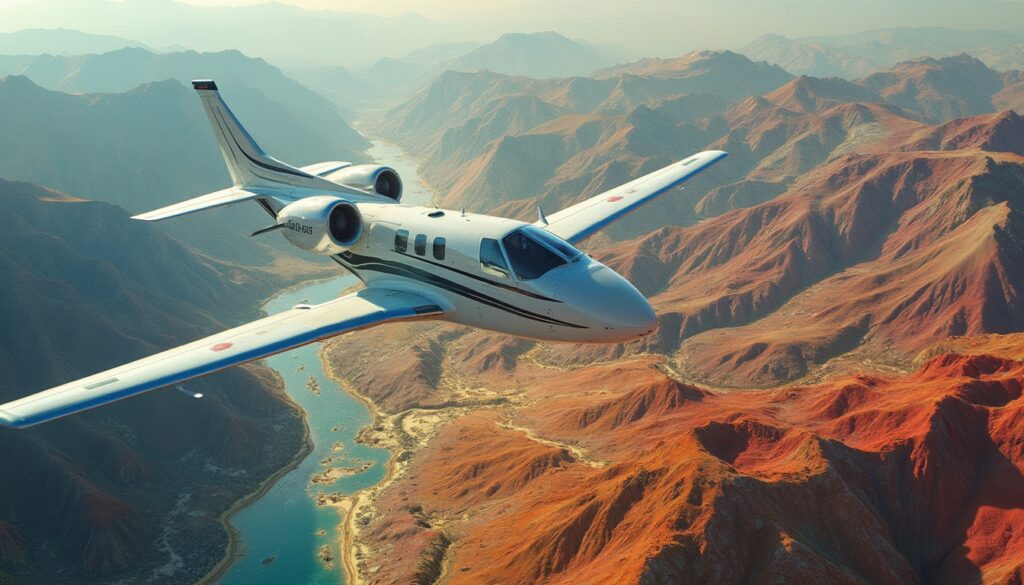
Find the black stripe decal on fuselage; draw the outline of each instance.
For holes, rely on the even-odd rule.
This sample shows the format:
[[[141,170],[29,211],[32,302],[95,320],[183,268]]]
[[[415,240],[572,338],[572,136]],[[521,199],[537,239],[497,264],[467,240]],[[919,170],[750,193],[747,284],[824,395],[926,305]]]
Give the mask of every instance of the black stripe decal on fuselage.
[[[544,323],[582,329],[589,327],[566,322],[533,312],[505,302],[447,279],[398,262],[356,255],[348,251],[340,255],[341,262],[352,265],[346,267],[353,271],[360,270],[368,270],[401,276],[429,284],[470,299],[524,318]]]

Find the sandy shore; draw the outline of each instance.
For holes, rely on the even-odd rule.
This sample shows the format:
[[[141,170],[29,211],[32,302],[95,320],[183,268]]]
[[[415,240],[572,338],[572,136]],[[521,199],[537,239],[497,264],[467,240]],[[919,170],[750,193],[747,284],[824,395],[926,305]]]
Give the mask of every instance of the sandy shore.
[[[384,478],[375,485],[354,493],[335,503],[326,505],[338,508],[341,515],[340,532],[340,543],[342,565],[345,573],[347,585],[361,585],[365,583],[358,568],[359,532],[359,516],[372,515],[368,508],[372,506],[376,495],[389,486],[404,470],[405,464],[400,462],[398,455],[406,449],[407,445],[403,445],[399,433],[394,432],[396,421],[400,429],[405,413],[390,415],[383,414],[369,398],[356,390],[346,379],[333,369],[330,359],[326,359],[330,344],[324,344],[321,348],[319,355],[325,374],[352,396],[364,403],[371,415],[371,423],[360,432],[360,438],[364,440],[370,438],[375,446],[387,449],[390,453]],[[373,431],[380,427],[383,431]]]
[[[264,496],[280,478],[298,466],[312,451],[314,446],[312,441],[306,412],[289,396],[279,375],[274,371],[279,383],[275,388],[276,393],[293,409],[299,414],[303,425],[303,447],[287,464],[262,482],[255,490],[236,501],[230,508],[220,515],[219,520],[228,535],[228,544],[224,556],[207,574],[197,581],[197,585],[211,585],[221,578],[240,556],[240,537],[238,531],[230,522],[231,518],[239,511]]]
[[[365,582],[359,569],[359,560],[368,558],[370,552],[360,540],[360,528],[376,517],[375,504],[378,496],[406,472],[413,454],[426,446],[442,425],[473,410],[507,404],[509,399],[494,393],[479,394],[467,399],[461,391],[452,391],[452,395],[461,398],[439,407],[413,408],[392,414],[382,413],[369,397],[361,393],[342,375],[333,368],[328,357],[333,344],[327,343],[320,349],[320,357],[325,374],[345,391],[365,404],[371,415],[372,422],[361,430],[357,440],[390,451],[385,477],[379,483],[327,505],[338,508],[342,517],[339,527],[341,558],[348,585],[363,585]],[[451,383],[443,374],[441,386]]]
[[[386,464],[386,475],[378,484],[350,495],[336,503],[325,505],[338,508],[342,517],[340,527],[340,543],[341,559],[347,585],[363,585],[364,582],[358,569],[356,554],[356,544],[358,537],[358,530],[356,519],[358,512],[366,505],[367,499],[364,495],[369,491],[379,489],[391,483],[395,476],[395,463],[400,447],[396,439],[393,444],[379,445],[389,450],[391,454]],[[344,390],[363,403],[371,414],[370,428],[377,427],[382,421],[382,415],[374,403],[366,396],[358,392],[339,374],[332,368],[330,360],[326,359],[329,343],[324,343],[318,354],[324,371],[328,378],[334,381]]]

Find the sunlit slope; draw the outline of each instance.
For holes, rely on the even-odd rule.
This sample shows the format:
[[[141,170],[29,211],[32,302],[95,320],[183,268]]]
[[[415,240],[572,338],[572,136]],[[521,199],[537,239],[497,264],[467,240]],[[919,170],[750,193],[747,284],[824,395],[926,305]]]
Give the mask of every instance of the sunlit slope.
[[[626,106],[619,78],[613,91],[604,79],[535,80],[486,74],[447,73],[390,114],[388,129],[433,145],[424,175],[440,186],[445,204],[533,219],[538,205],[549,212],[612,187],[688,153],[710,147],[730,152],[729,160],[690,183],[685,190],[638,212],[588,244],[594,254],[625,274],[652,298],[662,320],[658,334],[627,349],[673,354],[680,369],[696,379],[732,387],[766,386],[858,367],[858,360],[873,358],[890,365],[905,364],[926,346],[944,336],[1014,331],[1023,328],[1020,231],[1024,123],[1013,110],[936,123],[950,113],[990,109],[994,84],[1012,80],[967,57],[904,63],[872,83],[797,77],[765,93],[732,101],[701,94],[663,92]],[[675,60],[647,60],[628,68],[646,84],[703,74],[709,81],[753,67],[738,56],[703,53]],[[571,364],[621,355],[621,348],[557,348],[550,351]],[[902,72],[921,74],[912,100],[882,81]]]

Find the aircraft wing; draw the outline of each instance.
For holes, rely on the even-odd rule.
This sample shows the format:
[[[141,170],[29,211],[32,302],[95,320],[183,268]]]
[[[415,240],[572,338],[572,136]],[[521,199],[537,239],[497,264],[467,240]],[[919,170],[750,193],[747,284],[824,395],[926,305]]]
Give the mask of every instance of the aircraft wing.
[[[371,287],[318,305],[299,305],[292,309],[69,383],[0,405],[0,424],[17,428],[26,427],[99,406],[151,390],[173,385],[220,370],[344,333],[395,321],[435,318],[443,314],[442,309],[429,300],[416,294]]]
[[[535,224],[572,243],[582,241],[613,222],[649,202],[726,157],[727,153],[720,151],[704,151],[615,188],[571,206],[551,215]]]

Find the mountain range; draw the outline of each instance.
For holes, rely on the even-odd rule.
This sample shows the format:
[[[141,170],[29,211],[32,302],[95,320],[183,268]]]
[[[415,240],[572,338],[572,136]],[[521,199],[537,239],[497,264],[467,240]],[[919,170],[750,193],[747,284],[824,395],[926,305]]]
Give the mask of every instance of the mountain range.
[[[730,163],[697,180],[673,203],[659,203],[612,228],[619,237],[668,223],[683,225],[728,209],[722,201],[754,203],[781,194],[789,181],[831,158],[916,123],[943,122],[952,118],[994,112],[997,105],[1015,104],[1019,81],[1012,75],[1001,75],[967,55],[907,62],[855,82],[834,78],[793,77],[777,68],[730,52],[700,52],[677,59],[643,61],[599,72],[596,77],[538,80],[479,72],[473,74],[448,72],[378,119],[378,130],[426,157],[422,175],[437,187],[445,204],[532,217],[537,204],[554,210],[669,163],[683,153],[713,145],[731,152]],[[833,106],[855,103],[863,105],[830,110]],[[707,193],[711,184],[722,185],[715,193]]]
[[[493,210],[511,200],[520,200],[549,189],[563,164],[570,163],[589,170],[587,192],[578,184],[566,187],[582,194],[625,177],[634,161],[618,159],[615,167],[604,171],[592,158],[576,157],[580,152],[615,141],[632,140],[628,127],[635,123],[645,125],[655,134],[676,142],[666,152],[678,152],[687,136],[669,129],[675,122],[646,116],[653,104],[659,104],[679,120],[695,120],[723,112],[730,100],[759,94],[780,86],[793,77],[776,67],[754,63],[735,53],[700,52],[676,60],[648,60],[599,72],[596,78],[578,77],[544,80],[500,75],[483,71],[472,73],[446,72],[406,101],[380,117],[379,131],[427,157],[421,173],[444,194],[442,201],[450,206],[472,205],[481,210]],[[622,150],[604,153],[611,158]],[[660,161],[646,161],[646,168]]]
[[[567,369],[512,356],[535,355],[518,342],[447,332],[446,371],[428,398],[377,422],[404,421],[406,431],[390,430],[410,445],[394,479],[357,510],[357,563],[365,583],[421,582],[676,583],[1013,583],[1024,571],[1018,538],[1024,463],[1019,446],[1022,416],[1021,380],[1024,370],[1019,337],[969,338],[904,374],[859,373],[815,385],[760,391],[715,392],[683,381],[655,357],[645,356]],[[380,380],[372,377],[356,387],[378,401]],[[351,361],[338,361],[348,377],[354,375]],[[387,359],[373,363],[376,371],[393,363]]]
[[[511,33],[503,35],[494,41],[476,48],[469,52],[440,62],[440,67],[447,70],[474,70],[483,69],[509,75],[525,75],[537,78],[562,77],[577,75],[588,75],[601,68],[609,66],[625,55],[625,51],[620,50],[614,51],[582,41],[572,40],[552,31],[535,33]],[[421,51],[413,54],[413,58],[422,57]]]
[[[145,83],[174,79],[186,85],[196,78],[214,78],[237,115],[266,143],[264,147],[299,165],[322,161],[324,156],[347,160],[359,160],[369,143],[344,121],[329,101],[283,74],[280,70],[261,59],[249,57],[235,50],[212,53],[185,52],[157,53],[141,48],[126,48],[105,53],[68,56],[39,55],[25,56],[0,56],[0,75],[25,75],[35,83],[48,89],[72,93],[122,93]],[[302,141],[289,137],[304,134]]]
[[[1021,455],[1024,304],[1024,117],[996,106],[1017,94],[1018,75],[996,72],[970,56],[914,59],[856,81],[776,74],[777,68],[731,54],[705,53],[673,60],[646,60],[583,78],[540,80],[483,73],[447,73],[378,120],[383,133],[422,149],[425,175],[448,204],[534,218],[538,204],[550,212],[705,148],[726,149],[730,157],[674,194],[582,245],[587,252],[629,278],[650,298],[661,321],[657,335],[618,347],[545,344],[445,325],[408,324],[327,345],[329,368],[380,409],[365,441],[398,445],[390,480],[357,500],[350,515],[352,565],[366,583],[431,582],[659,583],[663,582],[1012,583],[1024,577],[1018,530],[1024,460]],[[708,93],[693,93],[692,78]]]
[[[396,57],[431,44],[445,42],[460,36],[454,25],[436,22],[413,13],[388,16],[330,10],[308,10],[287,3],[273,2],[245,5],[198,5],[172,0],[151,0],[124,3],[105,0],[48,0],[21,2],[0,8],[0,28],[6,31],[35,28],[63,28],[83,30],[90,33],[136,39],[150,47],[179,51],[186,48],[206,52],[238,50],[248,55],[270,59],[281,66],[344,65],[363,67],[384,56]]]
[[[1024,579],[1022,549],[1024,390],[1024,133],[1022,73],[995,70],[972,54],[906,55],[876,69],[878,54],[899,55],[922,32],[891,31],[854,37],[763,43],[777,55],[762,61],[724,50],[591,68],[582,56],[573,76],[537,78],[485,70],[442,71],[397,106],[376,113],[371,128],[422,159],[422,172],[445,204],[534,220],[539,206],[549,213],[705,148],[728,150],[728,160],[580,246],[637,284],[659,313],[659,332],[638,342],[611,346],[546,344],[430,322],[398,324],[331,341],[322,353],[328,370],[373,404],[375,419],[359,440],[395,448],[387,480],[348,502],[344,555],[362,583],[437,582],[654,583],[658,582],[1015,583]],[[197,579],[221,555],[224,540],[216,516],[301,448],[301,424],[276,393],[274,376],[256,366],[202,381],[206,405],[168,390],[21,434],[5,433],[5,454],[25,476],[0,476],[0,580],[57,580]],[[273,252],[212,236],[224,216],[212,215],[177,235],[204,250],[198,254],[114,207],[24,183],[0,182],[13,224],[0,238],[3,306],[0,391],[16,396],[250,318],[256,300],[283,281],[272,272],[244,266],[269,262]],[[323,108],[323,95],[344,104],[343,84],[370,81],[343,69],[305,92],[268,64],[233,53],[161,55],[132,48],[101,56],[0,58],[43,82],[15,76],[0,81],[0,108],[24,114],[0,119],[0,173],[138,210],[164,202],[145,188],[155,183],[192,195],[226,184],[216,152],[192,92],[180,83],[186,69],[223,62],[251,68],[255,90],[238,97],[264,119],[267,149],[302,161],[302,144],[328,148],[331,138],[285,101]],[[394,74],[480,62],[530,72],[514,51],[521,42],[579,50],[561,38],[523,34],[488,46],[448,45],[392,62]],[[829,77],[795,76],[773,62],[785,58]],[[545,63],[530,49],[529,66],[568,66],[560,57]],[[249,14],[289,14],[290,8],[260,6]],[[244,233],[245,216],[232,215],[230,233]]]
[[[643,210],[608,232],[614,238],[647,235],[612,245],[605,235],[602,258],[632,279],[656,304],[662,317],[661,339],[637,347],[638,352],[654,349],[676,355],[676,367],[695,380],[730,386],[772,385],[801,378],[854,349],[880,355],[901,364],[941,336],[1013,331],[1024,316],[1016,297],[1021,287],[1012,259],[1018,256],[1019,158],[1024,155],[1024,121],[1011,110],[937,124],[932,120],[993,110],[992,98],[1004,78],[969,56],[916,60],[858,82],[802,77],[787,81],[764,67],[765,76],[729,74],[738,62],[744,68],[761,67],[728,52],[666,62],[641,62],[629,70],[655,75],[646,84],[701,74],[707,91],[716,91],[715,79],[729,79],[719,91],[735,97],[734,78],[750,83],[749,96],[736,101],[668,91],[642,104],[608,101],[631,76],[540,81],[484,74],[446,74],[384,118],[383,127],[405,142],[429,145],[423,175],[444,193],[442,202],[531,218],[537,205],[552,211],[665,165],[687,152],[713,147],[730,152],[730,160],[688,184],[682,194]],[[608,355],[589,348],[566,358],[575,361]],[[929,329],[920,329],[906,311],[928,314]],[[976,250],[958,265],[947,250]],[[854,299],[842,309],[828,309],[838,298]]]
[[[0,580],[7,582],[93,582],[156,576],[175,582],[194,582],[221,558],[228,540],[218,516],[302,449],[303,422],[281,395],[279,379],[265,368],[254,365],[192,383],[207,396],[200,402],[168,389],[31,430],[1,432],[6,473],[0,475]],[[5,308],[0,321],[0,400],[6,401],[167,348],[254,317],[256,302],[282,283],[259,273],[209,259],[135,221],[113,205],[80,199],[31,184],[0,180],[0,194],[9,220],[0,237],[0,300]],[[277,438],[270,446],[258,438],[270,428]]]
[[[119,205],[135,214],[220,189],[230,183],[206,115],[193,89],[175,80],[148,82],[121,93],[79,94],[45,89],[23,75],[0,79],[0,108],[19,115],[0,118],[0,176],[44,184],[70,193]],[[367,160],[361,150],[368,142],[346,125],[325,99],[306,89],[296,90],[287,107],[256,90],[227,82],[222,93],[267,151],[295,165],[329,159]],[[266,224],[266,216],[257,206],[239,206],[226,210],[216,210],[184,220],[164,222],[154,227],[214,256],[248,264],[269,264],[277,253],[265,246],[282,247],[276,239],[254,242],[244,235]],[[75,78],[86,86],[103,85],[95,79],[122,76],[121,85],[143,78],[171,75],[171,68],[159,67],[167,56],[129,49],[123,52],[67,58],[35,57],[29,60],[33,73],[42,60],[72,69],[71,60],[85,66]],[[267,76],[249,75],[245,82],[258,87],[272,86],[285,77],[259,60],[247,59]],[[206,55],[191,53],[180,57],[196,61],[200,70],[206,60],[228,67],[231,61],[248,60],[237,53]],[[121,57],[153,59],[154,68],[120,68]],[[75,81],[53,72],[50,81],[62,80],[74,87]],[[226,79],[240,79],[245,67]],[[299,112],[300,106],[319,114]],[[228,223],[232,229],[219,228]]]
[[[401,57],[385,57],[362,69],[352,69],[337,66],[289,69],[289,74],[349,110],[378,107],[380,101],[404,98],[445,71],[463,71],[472,72],[483,70],[502,74],[546,78],[588,74],[626,59],[629,53],[623,49],[570,39],[553,31],[534,33],[509,33],[487,44],[471,43],[447,43],[425,47]]]
[[[75,55],[105,53],[128,47],[145,47],[142,43],[114,36],[93,34],[71,29],[36,28],[0,33],[0,55],[39,55],[46,54]]]
[[[823,36],[792,39],[776,34],[767,34],[739,48],[739,52],[752,58],[776,64],[793,73],[817,76],[838,76],[850,79],[860,78],[902,62],[923,57],[938,58],[968,53],[998,70],[1004,71],[1024,68],[1024,33],[1009,31],[981,30],[955,30],[944,28],[906,27],[868,31],[849,35]]]

